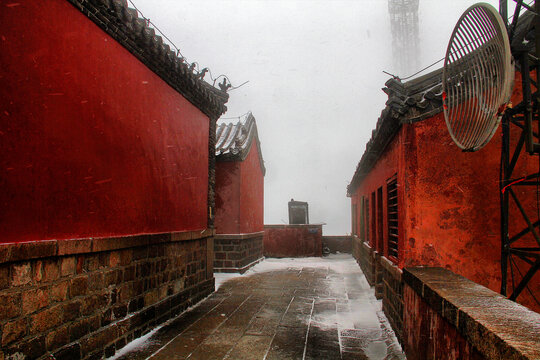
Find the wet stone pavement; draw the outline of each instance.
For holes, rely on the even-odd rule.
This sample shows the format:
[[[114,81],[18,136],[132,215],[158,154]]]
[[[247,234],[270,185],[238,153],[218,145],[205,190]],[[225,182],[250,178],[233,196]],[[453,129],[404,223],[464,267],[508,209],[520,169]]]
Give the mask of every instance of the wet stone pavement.
[[[216,285],[219,289],[198,305],[141,339],[135,341],[117,354],[115,359],[341,359],[379,359],[383,360],[405,359],[400,347],[381,308],[381,302],[376,300],[359,267],[350,255],[333,255],[324,258],[286,259],[267,259],[243,275],[234,277],[229,274],[216,274]]]

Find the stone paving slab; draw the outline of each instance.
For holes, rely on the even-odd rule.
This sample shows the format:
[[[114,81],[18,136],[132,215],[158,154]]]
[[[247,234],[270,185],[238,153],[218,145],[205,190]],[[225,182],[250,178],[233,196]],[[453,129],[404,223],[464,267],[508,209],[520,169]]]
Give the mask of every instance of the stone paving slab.
[[[157,359],[161,360],[170,359],[276,359],[346,359],[401,360],[405,358],[381,309],[381,302],[376,300],[359,267],[350,255],[333,255],[325,258],[285,259],[267,259],[253,268],[245,274],[222,283],[217,291],[198,305],[157,330],[154,335],[131,351],[119,353],[115,359]],[[220,274],[216,274],[217,284],[220,285]]]

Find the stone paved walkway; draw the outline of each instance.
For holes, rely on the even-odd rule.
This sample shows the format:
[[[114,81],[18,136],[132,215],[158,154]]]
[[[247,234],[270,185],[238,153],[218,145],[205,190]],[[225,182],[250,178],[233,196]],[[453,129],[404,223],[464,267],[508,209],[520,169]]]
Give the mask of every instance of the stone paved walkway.
[[[376,300],[359,267],[350,255],[335,255],[325,258],[287,259],[267,259],[243,275],[224,281],[231,275],[216,274],[217,291],[197,306],[144,339],[137,341],[115,357],[121,359],[281,359],[371,359],[392,360],[405,358],[381,309],[381,302]]]

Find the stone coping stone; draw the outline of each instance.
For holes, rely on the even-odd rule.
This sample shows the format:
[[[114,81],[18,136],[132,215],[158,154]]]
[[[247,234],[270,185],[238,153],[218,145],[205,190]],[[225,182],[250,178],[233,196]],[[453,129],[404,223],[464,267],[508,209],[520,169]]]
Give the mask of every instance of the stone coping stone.
[[[428,305],[457,329],[466,340],[470,343],[487,359],[540,359],[540,314],[512,301],[497,293],[483,286],[473,282],[444,268],[436,267],[415,267],[403,269],[403,282],[412,288]]]
[[[127,248],[152,245],[162,243],[195,240],[213,236],[215,232],[213,229],[202,229],[204,230],[166,233],[130,235],[126,236],[72,239],[52,240],[38,240],[34,241],[0,244],[0,264],[5,263],[40,258],[78,254],[117,250]]]
[[[397,277],[401,278],[403,272],[396,264],[386,257],[381,255],[380,260],[381,264],[384,269],[385,269],[395,277]]]
[[[361,245],[367,250],[371,250],[372,249],[368,242],[363,240],[359,240],[361,241]]]

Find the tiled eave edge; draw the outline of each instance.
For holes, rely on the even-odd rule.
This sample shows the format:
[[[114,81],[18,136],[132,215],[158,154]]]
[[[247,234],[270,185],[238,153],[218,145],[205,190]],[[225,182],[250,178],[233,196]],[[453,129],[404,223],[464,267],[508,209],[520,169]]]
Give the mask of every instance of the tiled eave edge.
[[[442,102],[441,75],[442,68],[431,73],[405,83],[395,79],[391,79],[386,82],[383,91],[388,94],[388,99],[370,139],[366,145],[366,149],[359,162],[352,179],[347,188],[347,195],[351,196],[365,177],[371,170],[400,129],[403,124],[415,123],[431,117],[443,111]]]
[[[216,161],[221,162],[241,162],[245,160],[249,154],[252,145],[254,140],[257,147],[259,157],[260,167],[264,177],[266,173],[266,169],[264,165],[264,161],[263,157],[257,128],[254,117],[250,113],[250,120],[254,122],[253,127],[248,136],[248,142],[247,146],[243,149],[234,153],[229,150],[228,152],[224,153],[220,153],[216,154]]]
[[[383,111],[381,118],[380,117],[376,128],[372,133],[372,138],[367,142],[366,149],[357,167],[352,180],[347,188],[347,195],[352,197],[352,195],[361,182],[374,166],[388,145],[390,143],[401,127],[400,117],[395,114],[392,115],[392,110],[387,107]]]
[[[216,232],[212,229],[203,229],[205,230],[166,233],[123,236],[112,237],[92,238],[65,239],[59,240],[47,240],[0,244],[0,264],[10,262],[58,256],[64,256],[78,254],[117,250],[121,249],[152,245],[154,244],[185,241],[207,238],[213,236]]]
[[[257,134],[252,137],[249,141],[248,146],[243,150],[237,153],[233,153],[229,152],[224,154],[220,154],[216,156],[216,162],[240,162],[244,161],[247,157],[251,149],[253,142],[253,137],[256,143],[259,156],[259,161],[261,169],[264,177],[266,173],[266,169],[265,167],[259,140]]]
[[[136,10],[127,7],[126,1],[118,0],[67,0],[72,4],[149,68],[211,119],[215,120],[227,110],[225,105],[229,95],[213,87],[197,77],[167,44],[163,44],[163,39],[155,34],[155,30],[147,26],[145,20],[138,17]]]
[[[457,329],[459,333],[487,359],[518,359],[523,360],[540,359],[540,314],[530,310],[486,288],[448,270],[443,268],[429,267],[417,267],[403,269],[403,282],[413,289],[431,308]]]

